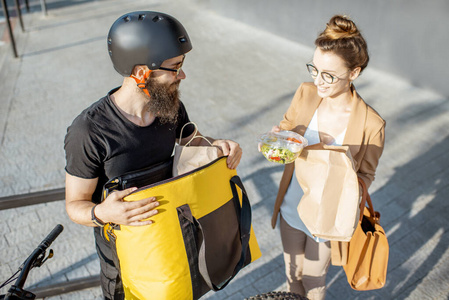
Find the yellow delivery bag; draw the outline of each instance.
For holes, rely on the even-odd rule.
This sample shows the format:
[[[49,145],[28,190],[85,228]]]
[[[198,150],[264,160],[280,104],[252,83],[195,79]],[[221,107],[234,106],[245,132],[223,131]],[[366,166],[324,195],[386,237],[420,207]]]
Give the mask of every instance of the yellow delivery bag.
[[[261,253],[251,225],[251,209],[248,197],[242,183],[235,170],[228,169],[225,157],[221,157],[206,165],[193,171],[140,188],[123,199],[127,201],[136,201],[150,197],[156,197],[160,203],[158,214],[151,218],[155,222],[147,226],[128,226],[109,224],[105,225],[105,234],[115,255],[115,263],[121,274],[126,299],[178,299],[198,299],[210,290],[222,290],[242,268],[260,257]]]

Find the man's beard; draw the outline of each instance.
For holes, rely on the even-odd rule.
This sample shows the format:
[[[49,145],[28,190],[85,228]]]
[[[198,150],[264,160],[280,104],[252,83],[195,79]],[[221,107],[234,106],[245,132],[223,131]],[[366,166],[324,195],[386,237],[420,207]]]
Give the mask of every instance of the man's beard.
[[[180,93],[178,88],[179,86],[179,81],[169,84],[164,84],[158,83],[155,79],[150,77],[146,85],[146,87],[151,97],[148,106],[148,111],[155,115],[159,119],[162,124],[168,123],[177,124],[178,112],[180,104],[179,97]]]

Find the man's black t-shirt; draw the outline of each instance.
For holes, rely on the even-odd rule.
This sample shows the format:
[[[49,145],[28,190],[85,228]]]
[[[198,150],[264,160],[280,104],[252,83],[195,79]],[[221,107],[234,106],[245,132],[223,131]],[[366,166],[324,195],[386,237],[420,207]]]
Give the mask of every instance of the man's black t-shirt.
[[[189,118],[184,106],[181,101],[177,125],[168,123],[162,124],[157,117],[149,126],[142,127],[130,122],[115,106],[109,96],[118,89],[114,89],[105,96],[85,110],[76,118],[68,129],[65,139],[66,163],[66,171],[71,175],[88,179],[99,178],[98,184],[92,198],[93,203],[100,203],[102,187],[109,179],[119,175],[151,166],[169,159],[172,154],[176,138],[178,138],[182,127],[185,123],[189,122]],[[193,126],[188,126],[183,132],[183,138],[193,133]]]
[[[182,101],[179,108],[177,124],[161,123],[157,117],[149,126],[141,127],[131,122],[121,113],[112,101],[110,97],[118,88],[110,92],[81,113],[67,130],[65,141],[66,163],[66,170],[68,174],[87,179],[99,178],[98,183],[92,198],[93,203],[100,203],[103,185],[111,178],[133,171],[151,166],[169,159],[172,154],[176,138],[179,138],[182,126],[190,121]],[[100,258],[102,277],[102,287],[105,297],[115,298],[114,293],[117,293],[118,271],[114,266],[111,248],[101,235],[101,227],[94,227],[97,252]],[[194,126],[187,126],[183,133],[183,138],[193,134]]]

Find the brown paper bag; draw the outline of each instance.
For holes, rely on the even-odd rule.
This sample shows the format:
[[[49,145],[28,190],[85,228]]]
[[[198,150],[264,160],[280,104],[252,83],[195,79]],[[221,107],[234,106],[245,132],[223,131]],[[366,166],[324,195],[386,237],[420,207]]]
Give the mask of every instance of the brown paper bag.
[[[198,168],[207,164],[211,162],[221,156],[219,152],[219,148],[212,146],[212,143],[208,139],[203,136],[197,134],[197,126],[194,122],[190,122],[185,124],[181,130],[180,139],[182,138],[182,132],[185,127],[190,124],[194,124],[195,128],[194,136],[183,146],[176,144],[174,149],[173,172],[173,176],[177,176],[188,172]],[[196,138],[201,138],[207,141],[211,146],[190,146],[190,143]]]
[[[298,211],[299,215],[309,231],[316,237],[329,240],[344,241],[349,241],[351,238],[357,225],[359,213],[359,203],[360,199],[357,175],[354,169],[354,164],[348,146],[330,146],[320,143],[305,148],[295,163],[296,176],[299,183],[304,192],[304,194],[298,206]]]

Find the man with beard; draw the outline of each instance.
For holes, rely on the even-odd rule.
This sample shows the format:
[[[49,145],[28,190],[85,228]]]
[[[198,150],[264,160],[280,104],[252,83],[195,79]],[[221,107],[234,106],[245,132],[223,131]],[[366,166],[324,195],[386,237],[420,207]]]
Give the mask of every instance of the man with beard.
[[[185,124],[190,121],[183,103],[179,100],[178,89],[181,80],[187,77],[181,68],[186,55],[192,48],[188,35],[183,26],[171,16],[161,13],[145,11],[127,13],[115,21],[108,34],[108,49],[114,67],[124,78],[122,85],[115,89],[83,111],[69,127],[65,139],[66,163],[66,209],[69,216],[75,223],[93,227],[101,268],[101,284],[105,299],[123,299],[124,295],[118,270],[114,267],[111,249],[100,234],[105,223],[139,226],[152,224],[151,217],[158,213],[158,201],[154,197],[133,202],[124,202],[123,198],[135,190],[135,187],[112,193],[101,202],[101,195],[104,184],[113,177],[155,165],[170,159],[176,140]],[[228,168],[235,169],[240,161],[243,152],[238,144],[229,140],[216,140],[209,138],[227,157]],[[193,137],[193,129],[187,126],[179,143],[183,145]],[[191,144],[198,145],[204,144],[203,139],[194,139]]]

